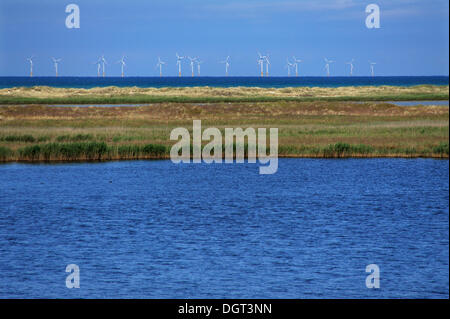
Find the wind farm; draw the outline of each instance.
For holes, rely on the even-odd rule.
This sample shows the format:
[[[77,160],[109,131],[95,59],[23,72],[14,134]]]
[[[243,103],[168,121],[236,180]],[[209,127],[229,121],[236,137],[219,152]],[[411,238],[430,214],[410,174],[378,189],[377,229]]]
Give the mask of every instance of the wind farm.
[[[175,64],[177,68],[177,77],[183,77],[182,68],[183,62],[187,63],[190,70],[190,76],[195,77],[195,67],[197,70],[197,76],[201,76],[201,69],[200,65],[205,63],[205,60],[200,61],[199,57],[187,56],[180,56],[177,52],[175,55]],[[269,72],[272,66],[269,54],[262,54],[257,51],[257,57],[258,73],[260,77],[267,77],[272,76]],[[291,71],[294,71],[296,77],[300,77],[299,66],[304,60],[299,59],[294,55],[291,60],[287,57],[285,66],[281,63],[274,64],[279,68],[284,67],[287,71],[287,77],[292,76]],[[106,65],[108,64],[104,55],[101,55],[93,64],[97,66],[97,77],[106,77]],[[219,63],[224,65],[225,70],[224,75],[229,77],[229,72],[231,65],[231,58],[229,54],[224,60],[220,60]],[[127,65],[124,54],[115,64],[120,64],[120,77],[125,77],[125,68]],[[331,77],[331,64],[337,62],[324,57],[325,64],[324,68],[327,77]],[[54,73],[55,77],[59,77],[58,66],[63,58],[58,58],[50,57],[53,62]],[[29,77],[35,76],[34,67],[34,55],[26,58],[30,66]],[[358,76],[375,76],[374,67],[377,63],[369,61],[369,74],[361,74]],[[348,76],[354,76],[354,58],[344,64],[349,66],[349,71]],[[159,56],[157,66],[159,77],[163,77],[162,69],[166,62],[162,62]],[[320,76],[320,72],[308,75],[311,76]],[[309,64],[318,64],[317,61],[310,61]],[[221,76],[217,74],[211,74],[207,76]],[[148,76],[154,75],[150,70]],[[249,74],[244,76],[253,76],[256,74]],[[282,72],[274,76],[281,76]],[[114,73],[108,76],[115,77]],[[173,76],[173,74],[168,74],[165,76]]]

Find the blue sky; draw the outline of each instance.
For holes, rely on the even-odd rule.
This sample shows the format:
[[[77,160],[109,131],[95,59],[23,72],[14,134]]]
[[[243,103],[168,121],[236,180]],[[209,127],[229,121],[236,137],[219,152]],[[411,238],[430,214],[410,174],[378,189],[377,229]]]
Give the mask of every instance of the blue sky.
[[[202,75],[224,75],[224,67],[219,61],[230,55],[232,62],[230,75],[258,75],[257,50],[271,55],[271,75],[286,75],[286,58],[295,55],[303,60],[301,71],[302,75],[319,76],[325,75],[324,57],[335,60],[331,67],[332,75],[348,75],[348,66],[344,63],[355,58],[355,75],[369,75],[369,60],[377,62],[376,75],[449,75],[449,8],[447,0],[257,0],[147,0],[108,0],[38,0],[0,0],[0,76],[29,75],[29,65],[25,58],[35,54],[34,75],[46,76],[55,74],[50,57],[54,56],[63,58],[59,68],[62,76],[95,76],[97,71],[94,63],[102,53],[108,62],[107,75],[120,76],[120,65],[115,63],[124,54],[127,62],[126,74],[132,76],[151,76],[159,74],[155,66],[158,56],[168,63],[164,70],[165,75],[176,75],[175,54],[198,56],[203,60]],[[381,29],[368,29],[365,25],[365,7],[372,2],[378,4],[381,10]],[[66,29],[65,22],[67,15],[65,6],[75,2],[80,8],[80,29]],[[182,74],[189,75],[189,65],[185,61]]]

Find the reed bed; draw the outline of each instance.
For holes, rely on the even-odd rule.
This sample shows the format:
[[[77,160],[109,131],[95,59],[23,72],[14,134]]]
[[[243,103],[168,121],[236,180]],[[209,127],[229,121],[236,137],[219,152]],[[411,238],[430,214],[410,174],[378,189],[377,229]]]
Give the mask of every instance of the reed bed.
[[[14,150],[0,145],[0,161],[6,162],[11,161],[29,161],[33,162],[46,161],[93,161],[116,160],[145,159],[169,159],[170,148],[164,145],[153,144],[139,145],[109,145],[103,142],[75,142],[73,143],[50,143],[27,146]],[[345,158],[376,157],[419,157],[448,158],[449,154],[449,143],[442,143],[421,149],[417,149],[413,147],[405,147],[401,148],[391,147],[375,147],[368,145],[358,144],[338,143],[321,146],[285,145],[279,147],[278,154],[281,157]],[[244,157],[248,159],[249,153],[249,147],[246,143],[244,146]],[[222,157],[225,157],[225,146],[222,147]],[[236,143],[233,146],[233,154],[236,155]],[[190,150],[190,158],[194,148],[191,145]]]
[[[202,129],[213,127],[220,129],[223,138],[225,127],[278,128],[279,153],[281,157],[411,157],[425,157],[448,158],[449,122],[449,106],[425,106],[401,107],[386,103],[316,102],[265,102],[263,103],[157,104],[149,106],[123,107],[62,107],[38,105],[22,106],[0,106],[0,161],[65,161],[168,158],[170,147],[176,142],[169,139],[171,130],[177,127],[187,128],[192,133],[192,119],[202,119]]]

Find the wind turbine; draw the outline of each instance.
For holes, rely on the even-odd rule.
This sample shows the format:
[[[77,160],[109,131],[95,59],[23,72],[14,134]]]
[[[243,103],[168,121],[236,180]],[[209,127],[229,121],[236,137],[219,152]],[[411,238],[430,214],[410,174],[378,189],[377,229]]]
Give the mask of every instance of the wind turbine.
[[[166,64],[166,62],[163,62],[160,58],[159,56],[158,58],[158,62],[156,66],[159,67],[160,77],[162,76],[162,65]]]
[[[269,55],[267,53],[267,56],[264,56],[264,58],[266,62],[266,76],[269,76],[269,67],[270,63],[269,59]]]
[[[33,60],[34,56],[32,56],[29,58],[26,59],[30,62],[30,77],[34,76],[33,75]]]
[[[220,62],[220,63],[225,64],[225,71],[227,77],[228,75],[228,71],[230,64],[229,59],[230,61],[230,56],[227,56],[226,60]]]
[[[189,56],[188,57],[189,61],[190,59],[191,73],[192,77],[194,77],[194,63],[196,62],[197,58],[193,58]]]
[[[199,66],[205,62],[197,60],[196,62],[197,64],[197,69],[199,77],[201,73],[201,67]]]
[[[295,66],[295,64],[290,62],[288,58],[287,57],[287,62],[286,66],[288,74],[288,77],[290,77],[290,73],[291,67]]]
[[[375,62],[371,62],[369,61],[371,72],[371,76],[374,77],[374,65],[376,65],[376,64]]]
[[[178,67],[178,74],[180,78],[181,76],[181,60],[185,59],[184,58],[184,57],[178,55],[178,53],[176,53],[177,62],[176,63]]]
[[[336,61],[329,60],[326,58],[324,58],[325,62],[326,63],[325,68],[327,72],[327,76],[330,76],[330,64],[335,62]]]
[[[97,66],[97,77],[100,77],[101,64],[101,60],[99,58],[97,61],[92,64],[96,64]]]
[[[104,57],[104,55],[102,55],[100,59],[100,61],[102,65],[102,76],[105,77],[105,64],[107,64],[107,62]]]
[[[264,63],[265,57],[263,56],[258,52],[258,56],[259,56],[257,60],[257,62],[260,66],[261,72],[261,77],[265,76],[264,75]]]
[[[353,74],[354,64],[353,66],[354,59],[350,60],[352,61],[345,63],[349,65],[350,65],[350,76],[354,75]]]
[[[51,59],[52,59],[54,64],[56,77],[58,77],[58,64],[61,60],[61,58],[57,59],[56,60],[53,56]]]
[[[115,63],[121,63],[121,76],[124,77],[124,67],[126,64],[124,58],[125,60],[125,56],[122,56],[121,60],[120,60]]]
[[[300,63],[303,61],[298,59],[294,56],[293,55],[293,59],[294,63],[293,63],[295,67],[296,76],[298,76],[298,63]]]

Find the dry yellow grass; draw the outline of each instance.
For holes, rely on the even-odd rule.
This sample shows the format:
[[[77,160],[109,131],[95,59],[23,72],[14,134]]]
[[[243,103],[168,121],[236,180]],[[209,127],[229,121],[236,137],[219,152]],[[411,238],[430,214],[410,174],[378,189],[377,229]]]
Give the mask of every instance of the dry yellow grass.
[[[449,86],[436,86],[422,85],[409,87],[387,86],[345,87],[330,88],[312,87],[265,88],[253,87],[233,87],[227,88],[207,87],[153,88],[123,87],[100,87],[88,89],[68,88],[56,88],[43,86],[33,87],[18,87],[14,88],[0,89],[0,97],[54,98],[99,96],[109,97],[120,96],[160,96],[171,97],[175,96],[180,97],[346,97],[383,96],[415,94],[425,94],[448,95]]]

